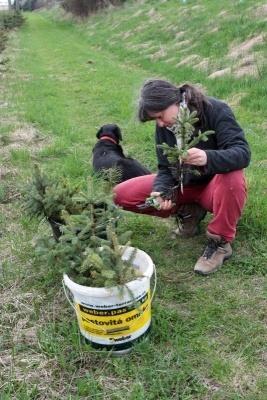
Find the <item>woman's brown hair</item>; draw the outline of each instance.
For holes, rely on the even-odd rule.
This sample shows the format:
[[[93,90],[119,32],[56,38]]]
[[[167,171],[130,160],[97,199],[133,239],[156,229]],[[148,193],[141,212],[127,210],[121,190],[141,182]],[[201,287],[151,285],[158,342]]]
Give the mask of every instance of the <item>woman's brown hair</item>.
[[[138,117],[141,122],[145,122],[153,119],[150,114],[162,111],[174,104],[178,104],[182,102],[184,92],[185,94],[185,100],[190,110],[191,111],[196,110],[201,124],[205,122],[204,109],[204,104],[209,102],[207,98],[199,88],[190,84],[184,84],[178,87],[167,81],[158,79],[152,79],[145,82],[141,90],[138,111]]]

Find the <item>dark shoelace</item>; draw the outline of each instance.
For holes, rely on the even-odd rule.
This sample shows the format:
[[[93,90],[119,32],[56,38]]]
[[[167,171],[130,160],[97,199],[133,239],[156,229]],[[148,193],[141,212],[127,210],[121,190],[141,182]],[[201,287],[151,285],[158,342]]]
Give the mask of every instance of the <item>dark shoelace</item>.
[[[213,240],[214,239],[209,239],[206,247],[203,254],[203,257],[207,259],[211,258],[212,256],[217,250],[220,245],[220,243]]]

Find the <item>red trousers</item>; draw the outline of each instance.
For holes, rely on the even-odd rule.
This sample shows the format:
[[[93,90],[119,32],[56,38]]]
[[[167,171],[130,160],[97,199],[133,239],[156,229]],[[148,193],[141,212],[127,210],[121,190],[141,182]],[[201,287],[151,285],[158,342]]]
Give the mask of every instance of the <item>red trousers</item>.
[[[242,212],[246,199],[246,185],[244,175],[242,169],[228,173],[215,175],[211,181],[206,184],[184,187],[183,194],[178,192],[174,207],[170,210],[157,210],[152,207],[141,209],[137,206],[143,204],[152,191],[153,183],[156,175],[154,174],[137,177],[123,182],[114,187],[114,199],[115,203],[124,209],[130,211],[152,215],[165,218],[171,215],[175,215],[180,205],[191,203],[198,203],[205,209],[213,214],[213,217],[209,223],[207,230],[211,233],[223,237],[226,241],[231,242],[235,237],[237,224]]]

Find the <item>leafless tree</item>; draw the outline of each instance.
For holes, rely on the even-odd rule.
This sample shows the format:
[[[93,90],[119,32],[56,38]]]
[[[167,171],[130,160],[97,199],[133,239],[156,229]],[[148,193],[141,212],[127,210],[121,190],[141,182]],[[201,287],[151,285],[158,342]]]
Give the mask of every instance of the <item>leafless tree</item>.
[[[80,16],[86,16],[90,13],[95,11],[101,8],[117,4],[121,2],[120,0],[64,0],[62,4],[63,8],[64,8],[68,11]]]
[[[15,0],[15,8],[17,11],[20,10],[20,1],[19,0]]]

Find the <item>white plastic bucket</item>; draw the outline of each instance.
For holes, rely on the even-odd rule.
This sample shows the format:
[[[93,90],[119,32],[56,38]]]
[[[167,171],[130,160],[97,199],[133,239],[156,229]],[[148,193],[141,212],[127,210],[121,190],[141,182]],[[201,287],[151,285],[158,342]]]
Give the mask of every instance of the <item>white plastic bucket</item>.
[[[153,262],[149,255],[143,251],[132,247],[127,247],[123,254],[122,259],[128,260],[135,249],[136,253],[133,262],[133,266],[141,272],[142,276],[126,284],[122,292],[121,287],[101,288],[83,286],[75,283],[64,273],[63,282],[71,292],[81,334],[94,346],[107,348],[120,353],[127,352],[131,348],[134,341],[144,335],[150,326],[151,322],[151,302],[155,291],[156,283],[156,277],[152,297],[150,291],[150,281],[155,269]]]

